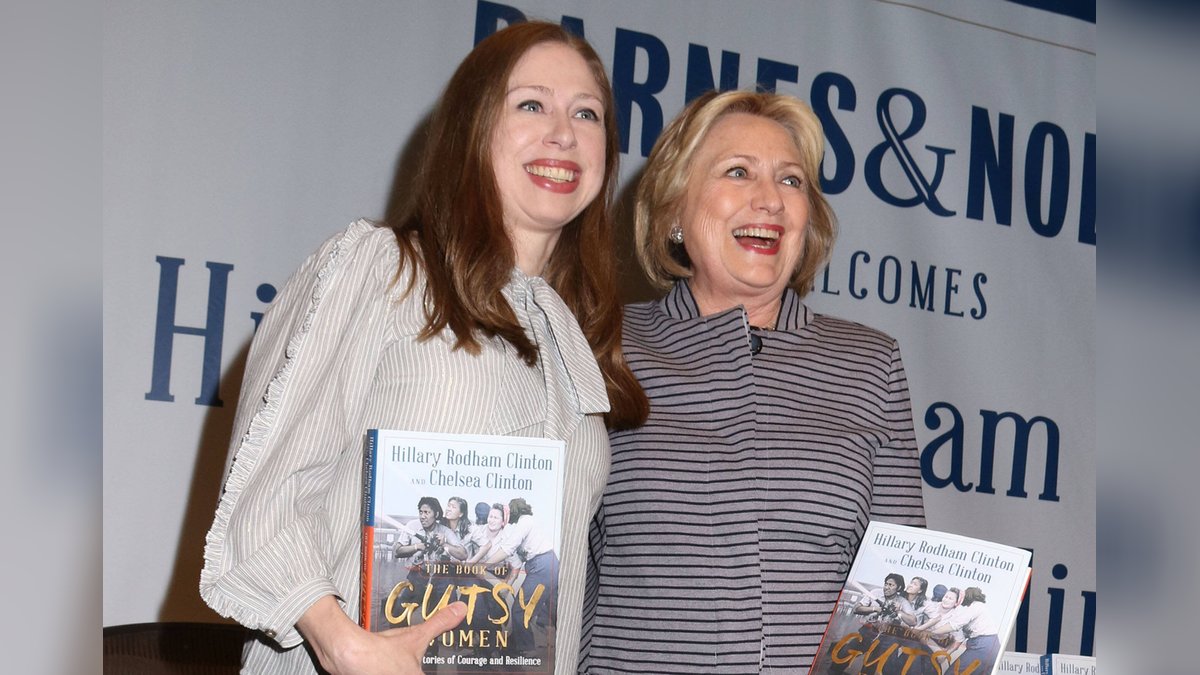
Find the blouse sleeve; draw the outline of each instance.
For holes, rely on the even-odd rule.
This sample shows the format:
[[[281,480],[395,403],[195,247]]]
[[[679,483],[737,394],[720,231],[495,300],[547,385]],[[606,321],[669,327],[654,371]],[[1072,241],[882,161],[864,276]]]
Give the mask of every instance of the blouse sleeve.
[[[323,595],[338,595],[329,558],[330,534],[325,506],[338,457],[358,432],[363,400],[374,375],[386,333],[389,302],[399,258],[392,233],[361,220],[329,240],[294,273],[264,317],[250,348],[234,426],[233,461],[212,526],[206,537],[205,559],[200,581],[200,596],[218,613],[276,639],[285,648],[302,641],[294,626],[302,614]]]
[[[910,394],[898,344],[893,340],[888,377],[888,396],[884,411],[889,429],[889,441],[878,449],[873,466],[873,493],[871,518],[905,525],[925,527],[920,464],[913,423]]]

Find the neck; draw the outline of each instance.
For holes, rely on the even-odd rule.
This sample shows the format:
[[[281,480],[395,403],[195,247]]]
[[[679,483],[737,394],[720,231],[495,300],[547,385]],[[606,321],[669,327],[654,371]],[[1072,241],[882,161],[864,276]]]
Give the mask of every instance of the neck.
[[[557,230],[549,233],[531,233],[510,230],[517,266],[526,276],[541,276],[555,247],[560,233]]]
[[[782,302],[782,293],[765,294],[761,297],[746,298],[724,297],[718,296],[708,292],[703,286],[693,284],[691,289],[702,317],[726,311],[740,305],[744,307],[750,325],[761,328],[770,329],[775,328]]]

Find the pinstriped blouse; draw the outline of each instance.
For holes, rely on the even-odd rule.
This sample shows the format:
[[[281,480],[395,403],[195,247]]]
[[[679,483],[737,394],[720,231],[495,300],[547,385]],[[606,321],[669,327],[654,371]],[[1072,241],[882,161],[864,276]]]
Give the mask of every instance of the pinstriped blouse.
[[[643,428],[612,434],[612,471],[590,536],[597,574],[589,580],[582,673],[806,673],[869,518],[924,526],[922,488],[907,383],[896,341],[860,324],[812,313],[791,289],[785,292],[775,331],[759,331],[761,351],[753,356],[749,323],[741,307],[703,318],[686,282],[679,282],[663,300],[626,307],[623,342],[625,355],[651,401],[651,416]]]
[[[359,606],[361,466],[365,431],[372,427],[459,433],[541,436],[567,441],[556,673],[575,672],[584,582],[587,523],[596,509],[609,465],[609,447],[601,414],[609,409],[605,387],[588,343],[569,309],[542,279],[515,272],[503,292],[540,354],[536,368],[527,366],[511,346],[499,339],[484,340],[479,356],[452,349],[453,335],[448,331],[425,342],[415,339],[424,323],[421,280],[402,298],[406,278],[392,284],[401,257],[391,230],[360,220],[326,242],[293,275],[266,314],[251,346],[235,421],[234,458],[207,542],[199,592],[214,610],[262,633],[247,646],[242,671],[249,673],[316,673],[316,668],[293,624],[322,595],[334,594],[350,617],[357,619]]]

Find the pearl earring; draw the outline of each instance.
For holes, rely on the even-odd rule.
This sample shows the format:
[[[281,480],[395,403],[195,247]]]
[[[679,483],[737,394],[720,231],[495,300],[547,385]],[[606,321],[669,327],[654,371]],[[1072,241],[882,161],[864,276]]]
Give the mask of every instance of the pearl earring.
[[[670,241],[676,244],[682,244],[684,240],[684,233],[682,227],[677,224],[670,229],[668,237],[669,237]]]

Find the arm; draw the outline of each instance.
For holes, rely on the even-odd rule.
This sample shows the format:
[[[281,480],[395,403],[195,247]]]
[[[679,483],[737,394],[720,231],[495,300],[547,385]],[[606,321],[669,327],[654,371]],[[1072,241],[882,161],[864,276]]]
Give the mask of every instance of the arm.
[[[873,613],[878,609],[870,602],[872,601],[882,607],[882,601],[874,596],[871,591],[864,586],[857,580],[851,580],[846,584],[858,591],[862,596],[862,598],[852,611],[857,615],[865,615]]]
[[[893,341],[888,363],[886,401],[881,411],[885,418],[888,431],[888,440],[877,451],[873,467],[871,518],[906,525],[921,527],[926,525],[922,491],[922,482],[919,456],[913,424],[910,394],[898,344]]]
[[[916,610],[906,596],[901,594],[899,600],[895,602],[896,612],[899,624],[910,627],[917,623]]]
[[[400,559],[407,558],[420,551],[424,551],[426,547],[424,543],[418,539],[414,539],[411,543],[402,545],[398,543],[394,550],[395,556]]]
[[[466,561],[468,563],[474,563],[478,562],[486,557],[492,548],[492,544],[496,539],[494,539],[487,541],[482,544],[477,552]]]
[[[376,369],[390,300],[388,288],[397,263],[394,240],[389,242],[372,228],[360,222],[329,241],[292,276],[264,318],[250,350],[234,426],[233,461],[207,542],[200,584],[201,595],[214,610],[268,636],[287,649],[302,641],[295,627],[304,612],[324,597],[328,603],[357,589],[336,587],[326,543],[336,538],[330,530],[330,516],[322,507],[331,491],[349,489],[346,475],[335,472],[340,454],[354,443],[368,378],[360,376]]]
[[[940,617],[933,617],[918,625],[913,628],[916,630],[927,630],[931,628],[935,625],[940,621]]]
[[[885,601],[881,598],[877,598],[869,595],[854,608],[853,613],[857,615],[869,615],[882,612],[886,607]]]
[[[484,559],[487,565],[497,564],[512,555],[524,540],[532,526],[532,519],[524,517],[514,523],[509,523],[497,537],[488,555]]]
[[[457,538],[443,540],[443,544],[446,551],[453,559],[462,561],[469,557],[468,551]]]
[[[930,630],[930,635],[944,635],[960,630],[965,626],[971,623],[974,619],[979,610],[966,605],[960,605],[942,616],[939,622],[934,625]]]

